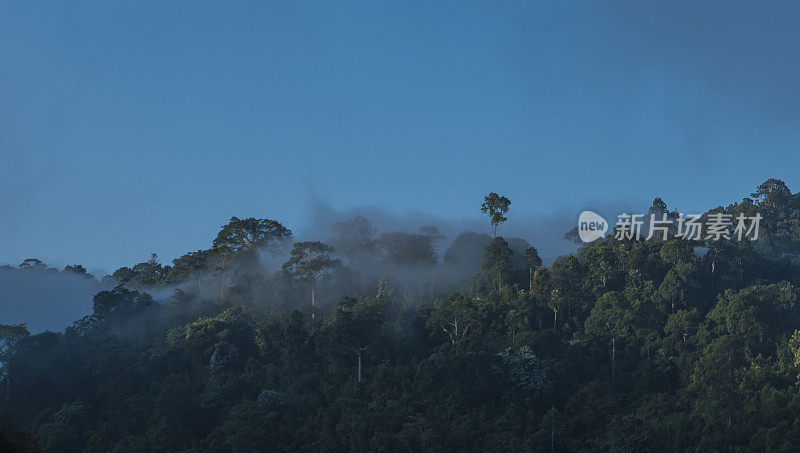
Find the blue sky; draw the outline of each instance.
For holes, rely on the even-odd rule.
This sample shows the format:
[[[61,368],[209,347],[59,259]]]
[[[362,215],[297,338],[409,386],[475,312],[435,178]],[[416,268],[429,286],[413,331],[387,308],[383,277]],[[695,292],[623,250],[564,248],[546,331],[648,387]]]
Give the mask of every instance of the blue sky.
[[[388,2],[154,2],[95,1],[91,2],[5,1],[0,8],[0,264],[37,256],[56,265],[76,263],[107,271],[144,260],[155,250],[166,262],[188,250],[206,247],[230,215],[275,218],[298,232],[309,228],[310,210],[321,203],[337,211],[363,206],[377,207],[395,216],[417,210],[443,219],[475,219],[483,195],[492,190],[511,197],[513,219],[577,215],[582,208],[615,203],[646,205],[656,195],[683,211],[698,211],[740,199],[766,178],[777,176],[799,191],[800,95],[800,4],[793,2]]]

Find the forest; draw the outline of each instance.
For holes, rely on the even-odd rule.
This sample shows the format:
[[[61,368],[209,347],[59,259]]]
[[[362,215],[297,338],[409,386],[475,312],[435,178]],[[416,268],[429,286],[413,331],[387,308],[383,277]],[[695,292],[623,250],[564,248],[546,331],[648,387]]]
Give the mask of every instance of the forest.
[[[466,231],[446,243],[435,225],[412,231],[379,231],[363,216],[339,223],[319,241],[293,242],[293,233],[276,219],[231,217],[211,243],[162,265],[157,255],[98,279],[79,264],[57,270],[34,258],[0,268],[6,275],[73,274],[103,287],[92,299],[93,312],[60,332],[31,333],[24,324],[0,324],[0,451],[91,452],[138,452],[374,451],[385,452],[508,451],[792,451],[800,444],[800,198],[780,180],[770,178],[739,202],[711,208],[705,214],[763,216],[756,241],[663,239],[618,240],[611,235],[578,247],[576,252],[544,264],[534,244],[502,235],[505,222],[515,222],[510,199],[492,192],[477,203],[486,217],[486,232]],[[657,197],[645,212],[676,217],[678,210]]]

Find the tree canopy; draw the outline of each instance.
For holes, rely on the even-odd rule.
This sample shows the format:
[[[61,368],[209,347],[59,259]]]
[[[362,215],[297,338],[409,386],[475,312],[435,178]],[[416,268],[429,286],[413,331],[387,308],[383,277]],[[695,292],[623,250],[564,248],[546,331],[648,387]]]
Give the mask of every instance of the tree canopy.
[[[270,220],[231,219],[209,249],[189,252],[163,267],[155,257],[115,272],[120,281],[94,295],[92,312],[61,332],[32,332],[23,324],[0,324],[0,450],[69,452],[160,451],[689,451],[794,451],[800,438],[800,230],[800,199],[779,180],[769,180],[740,202],[714,208],[705,213],[764,214],[759,241],[716,244],[678,238],[670,231],[666,240],[617,240],[610,236],[582,246],[573,254],[545,261],[528,242],[469,232],[459,234],[439,261],[433,246],[439,230],[376,232],[364,218],[338,225],[329,245],[316,241],[296,242],[290,252],[269,256],[279,264],[251,260],[290,236],[289,230]],[[5,275],[66,275],[79,279],[92,279],[79,264],[57,271],[36,258],[0,269]],[[672,215],[663,199],[655,199],[650,213]],[[309,288],[316,288],[322,296],[308,306]],[[224,255],[225,270],[217,270]]]

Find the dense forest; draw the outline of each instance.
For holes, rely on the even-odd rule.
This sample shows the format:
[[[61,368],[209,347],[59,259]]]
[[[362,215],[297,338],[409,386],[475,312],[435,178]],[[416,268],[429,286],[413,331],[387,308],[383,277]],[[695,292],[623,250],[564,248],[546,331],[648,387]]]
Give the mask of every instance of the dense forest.
[[[544,266],[533,243],[502,236],[503,223],[515,221],[507,198],[491,193],[480,207],[487,216],[487,234],[466,231],[440,249],[444,239],[434,225],[415,231],[378,232],[363,216],[340,223],[321,241],[292,242],[292,232],[276,220],[232,217],[208,248],[189,252],[165,267],[154,254],[151,260],[122,268],[101,280],[105,288],[93,297],[93,312],[60,332],[30,333],[24,325],[0,324],[0,450],[64,452],[193,451],[238,452],[265,451],[647,451],[796,450],[800,444],[800,200],[782,181],[770,179],[741,201],[706,212],[763,216],[757,241],[664,239],[618,240],[610,234]],[[81,265],[58,271],[33,258],[15,267],[0,267],[2,273],[71,273],[95,280]],[[658,197],[648,212],[676,216]]]

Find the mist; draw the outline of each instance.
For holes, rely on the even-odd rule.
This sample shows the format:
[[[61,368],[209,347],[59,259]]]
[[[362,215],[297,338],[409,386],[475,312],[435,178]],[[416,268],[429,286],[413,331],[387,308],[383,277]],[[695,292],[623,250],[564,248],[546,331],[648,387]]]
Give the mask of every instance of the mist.
[[[61,331],[73,322],[92,312],[92,298],[99,291],[108,287],[108,284],[102,284],[90,276],[67,271],[60,272],[54,269],[26,269],[3,266],[0,270],[0,324],[25,324],[31,333],[37,333],[48,330],[53,331]]]
[[[374,294],[379,283],[390,286],[399,299],[412,303],[464,288],[472,277],[479,272],[483,249],[490,239],[488,219],[482,217],[448,218],[416,210],[397,214],[372,205],[338,209],[319,199],[313,199],[305,225],[293,232],[293,237],[268,251],[260,250],[257,261],[236,263],[229,274],[221,276],[212,269],[192,273],[180,281],[150,286],[125,283],[128,288],[148,293],[160,304],[168,304],[175,290],[195,294],[199,300],[214,300],[237,285],[238,275],[260,275],[271,278],[275,277],[289,258],[292,242],[319,241],[337,247],[336,227],[355,218],[364,218],[372,228],[370,239],[377,246],[372,255],[353,257],[337,249],[333,255],[345,265],[321,281],[321,303],[330,304],[339,297]],[[90,275],[58,270],[41,266],[34,268],[2,267],[0,273],[0,322],[7,324],[24,323],[33,334],[47,330],[60,331],[82,317],[92,313],[92,298],[98,291],[111,289],[119,281],[108,276],[99,281]],[[498,235],[507,239],[514,253],[513,260],[515,268],[525,268],[520,256],[528,245],[535,246],[547,267],[560,256],[575,252],[578,245],[564,238],[564,234],[574,227],[579,210],[566,207],[558,211],[541,215],[514,212],[512,204],[509,221],[500,226]],[[383,234],[402,232],[415,237],[424,236],[423,231],[435,231],[431,244],[434,253],[432,262],[418,263],[393,263],[378,245]],[[615,214],[640,204],[639,211],[646,212],[641,202],[619,202],[615,203],[596,203],[586,208],[595,210],[613,221]],[[254,303],[268,306],[274,303],[270,294],[263,294]],[[296,300],[303,301],[306,289],[297,283],[294,288]],[[467,249],[452,250],[461,233],[468,233],[462,239],[472,243],[460,244]],[[196,244],[201,247],[211,244]]]

